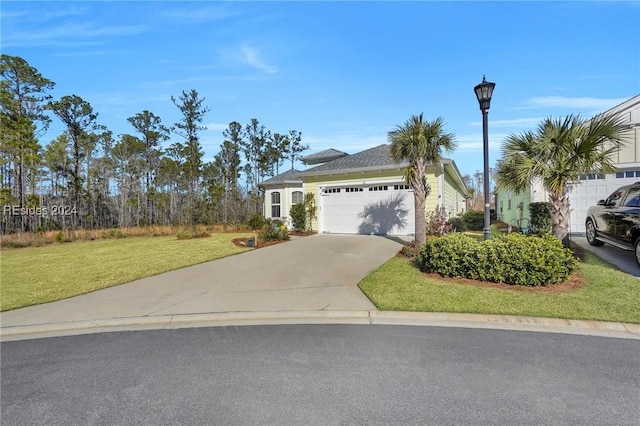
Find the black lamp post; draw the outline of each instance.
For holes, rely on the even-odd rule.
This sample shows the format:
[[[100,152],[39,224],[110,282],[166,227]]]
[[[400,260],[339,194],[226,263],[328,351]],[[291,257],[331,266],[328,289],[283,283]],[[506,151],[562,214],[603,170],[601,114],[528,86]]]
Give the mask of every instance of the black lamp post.
[[[484,184],[484,239],[487,240],[491,238],[490,221],[490,205],[489,182],[489,164],[488,141],[488,113],[495,83],[487,82],[483,75],[483,81],[474,87],[474,90],[477,97],[483,118],[483,144],[484,166],[484,172],[483,176]]]

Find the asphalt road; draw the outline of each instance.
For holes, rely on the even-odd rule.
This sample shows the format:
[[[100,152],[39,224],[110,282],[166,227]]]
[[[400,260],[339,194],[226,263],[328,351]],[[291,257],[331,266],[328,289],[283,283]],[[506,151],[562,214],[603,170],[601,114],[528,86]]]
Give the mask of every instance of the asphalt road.
[[[511,331],[429,327],[334,325],[294,325],[286,326],[250,326],[107,333],[7,342],[1,345],[1,422],[8,425],[150,425],[168,424],[269,425],[408,425],[412,424],[527,425],[639,425],[640,414],[640,344],[638,340]]]

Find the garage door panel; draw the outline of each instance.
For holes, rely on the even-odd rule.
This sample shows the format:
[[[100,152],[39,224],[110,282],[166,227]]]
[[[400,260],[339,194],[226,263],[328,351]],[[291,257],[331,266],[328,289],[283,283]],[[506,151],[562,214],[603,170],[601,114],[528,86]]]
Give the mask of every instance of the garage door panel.
[[[378,185],[373,187],[345,188],[334,188],[322,193],[321,220],[322,232],[362,234],[393,235],[408,235],[414,233],[414,204],[412,191],[407,189],[394,189],[394,184],[389,185]]]
[[[406,192],[398,192],[394,191],[389,194],[377,194],[369,199],[364,205],[359,217],[358,233],[363,234],[369,234],[384,235],[398,233],[411,233],[412,231],[407,229],[410,222],[413,222],[413,210],[409,205],[410,194]]]

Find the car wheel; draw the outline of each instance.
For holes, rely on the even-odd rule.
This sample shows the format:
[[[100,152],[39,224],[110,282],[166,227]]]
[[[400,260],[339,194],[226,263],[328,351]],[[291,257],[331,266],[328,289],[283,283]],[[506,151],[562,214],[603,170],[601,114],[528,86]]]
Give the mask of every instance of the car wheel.
[[[593,246],[601,246],[605,243],[596,239],[596,232],[594,224],[592,220],[593,219],[587,219],[586,224],[586,237],[589,244]],[[638,253],[638,251],[635,252]]]
[[[637,238],[634,244],[634,248],[636,261],[639,267],[640,265],[640,238]]]

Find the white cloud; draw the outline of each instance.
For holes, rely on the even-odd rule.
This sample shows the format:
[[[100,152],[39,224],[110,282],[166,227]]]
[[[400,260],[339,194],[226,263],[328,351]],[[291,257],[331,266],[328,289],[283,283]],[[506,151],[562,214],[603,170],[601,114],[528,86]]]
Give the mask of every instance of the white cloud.
[[[477,151],[482,153],[483,145],[483,135],[480,133],[476,134],[466,135],[455,137],[458,145],[454,153],[461,152]],[[492,150],[501,149],[503,141],[507,138],[508,134],[504,133],[493,133],[489,132],[489,149]]]
[[[216,21],[238,15],[238,13],[230,11],[226,5],[219,7],[210,7],[195,9],[179,8],[165,9],[159,14],[164,18],[169,19],[173,21],[177,20],[192,23],[200,23]]]
[[[516,118],[518,119],[502,120],[490,120],[489,123],[490,127],[531,127],[535,126],[541,122],[544,118]],[[468,124],[474,126],[481,126],[483,121],[475,121]]]
[[[525,101],[523,108],[572,108],[584,110],[590,110],[605,111],[627,100],[627,98],[604,98],[582,97],[545,96],[547,97],[534,97]]]
[[[251,47],[247,45],[241,46],[241,54],[244,61],[250,65],[268,74],[273,74],[277,72],[278,68],[265,62],[260,53],[256,48]]]
[[[10,32],[7,34],[3,34],[3,42],[4,46],[19,47],[48,46],[64,46],[68,47],[94,45],[102,42],[101,38],[116,36],[128,36],[145,32],[148,28],[143,25],[115,26],[108,26],[92,25],[88,23],[81,24],[70,24],[49,28],[41,28],[40,30],[20,31]]]

